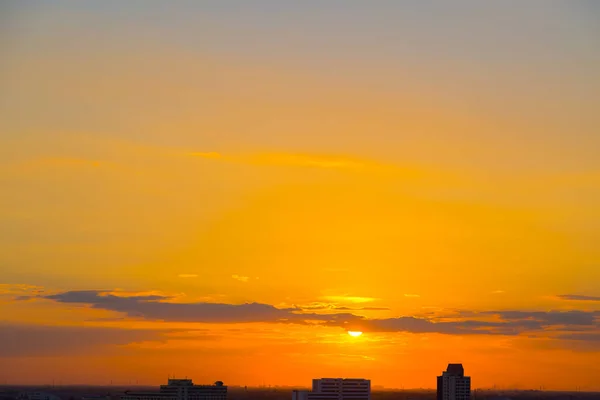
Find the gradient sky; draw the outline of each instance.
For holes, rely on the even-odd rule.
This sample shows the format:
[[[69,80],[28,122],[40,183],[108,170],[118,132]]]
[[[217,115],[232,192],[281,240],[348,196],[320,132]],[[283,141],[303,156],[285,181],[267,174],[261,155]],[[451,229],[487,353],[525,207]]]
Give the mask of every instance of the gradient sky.
[[[476,387],[501,387],[600,390],[600,45],[600,3],[595,1],[381,1],[143,1],[3,1],[0,7],[0,359],[0,382],[162,383],[168,374],[193,377],[198,383],[222,380],[231,385],[310,385],[310,378],[324,376],[364,377],[386,387],[431,387],[448,362],[462,362]],[[348,329],[366,332],[356,339],[346,334]]]

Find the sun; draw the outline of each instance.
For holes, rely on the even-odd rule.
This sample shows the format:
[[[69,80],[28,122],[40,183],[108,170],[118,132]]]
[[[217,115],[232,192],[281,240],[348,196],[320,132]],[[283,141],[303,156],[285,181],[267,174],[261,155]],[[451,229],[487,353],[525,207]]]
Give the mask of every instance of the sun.
[[[348,331],[348,334],[353,337],[357,337],[361,336],[363,332],[359,331]]]

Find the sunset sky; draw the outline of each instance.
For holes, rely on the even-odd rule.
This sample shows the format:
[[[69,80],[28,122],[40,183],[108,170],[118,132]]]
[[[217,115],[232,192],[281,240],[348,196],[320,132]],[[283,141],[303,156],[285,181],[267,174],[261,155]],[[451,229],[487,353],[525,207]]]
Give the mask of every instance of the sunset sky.
[[[449,362],[462,362],[475,388],[493,387],[600,390],[600,2],[592,0],[404,1],[307,0],[113,1],[3,1],[0,5],[0,366],[0,383],[163,383],[168,375],[187,376],[202,384],[221,380],[230,385],[308,385],[313,377],[363,377],[385,387],[430,388]],[[365,332],[356,338],[347,330]]]

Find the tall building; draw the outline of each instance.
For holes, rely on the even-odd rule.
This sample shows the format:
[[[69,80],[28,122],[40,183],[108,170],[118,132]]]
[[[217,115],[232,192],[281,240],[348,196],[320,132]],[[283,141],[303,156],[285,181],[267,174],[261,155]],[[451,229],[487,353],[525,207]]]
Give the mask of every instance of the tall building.
[[[470,400],[471,394],[471,381],[470,377],[464,375],[464,369],[462,364],[449,364],[447,370],[442,373],[442,375],[437,377],[437,400]]]
[[[217,381],[214,385],[194,385],[191,379],[169,379],[167,385],[161,385],[159,391],[155,392],[135,392],[127,391],[121,398],[121,400],[227,400],[227,387],[221,381]]]
[[[295,390],[292,394],[292,400],[371,400],[371,384],[370,380],[362,379],[323,378],[322,378],[313,380],[312,391],[303,391]]]

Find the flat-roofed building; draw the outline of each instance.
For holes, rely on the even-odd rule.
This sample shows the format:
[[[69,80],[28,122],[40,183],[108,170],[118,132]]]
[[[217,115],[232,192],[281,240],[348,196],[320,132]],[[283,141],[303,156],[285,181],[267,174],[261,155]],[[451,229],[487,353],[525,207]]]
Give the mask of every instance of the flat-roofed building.
[[[301,391],[295,390],[292,394],[292,400],[371,400],[371,384],[370,380],[364,379],[325,378],[324,378],[313,380],[312,391]]]
[[[168,384],[160,386],[159,391],[138,392],[128,391],[121,398],[121,400],[227,400],[227,387],[221,381],[217,381],[214,385],[195,385],[191,379],[169,379]]]

